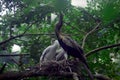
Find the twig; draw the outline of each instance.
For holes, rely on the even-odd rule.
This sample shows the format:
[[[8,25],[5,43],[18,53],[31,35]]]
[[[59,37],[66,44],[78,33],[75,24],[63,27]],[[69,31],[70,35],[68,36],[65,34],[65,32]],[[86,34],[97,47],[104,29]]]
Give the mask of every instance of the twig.
[[[82,44],[82,48],[84,48],[85,42],[88,35],[89,35],[96,30],[99,26],[101,22],[99,22],[91,31],[87,33],[83,39]]]
[[[91,55],[92,55],[92,54],[105,49],[116,47],[120,46],[120,43],[119,43],[117,44],[116,44],[105,46],[97,48],[93,50],[92,50],[85,55],[87,57]]]

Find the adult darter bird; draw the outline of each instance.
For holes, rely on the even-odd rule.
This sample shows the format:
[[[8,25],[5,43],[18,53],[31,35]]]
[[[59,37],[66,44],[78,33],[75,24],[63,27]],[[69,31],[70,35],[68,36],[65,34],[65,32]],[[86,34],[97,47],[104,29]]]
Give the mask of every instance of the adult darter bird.
[[[83,64],[87,71],[91,79],[92,80],[93,80],[93,78],[92,74],[89,69],[88,65],[86,61],[86,58],[84,57],[84,53],[82,48],[78,45],[76,41],[72,40],[69,36],[63,35],[60,30],[61,30],[61,28],[63,25],[63,16],[61,12],[59,16],[59,21],[56,25],[55,29],[55,33],[59,42],[59,43],[61,46],[67,53],[69,55],[79,59]]]

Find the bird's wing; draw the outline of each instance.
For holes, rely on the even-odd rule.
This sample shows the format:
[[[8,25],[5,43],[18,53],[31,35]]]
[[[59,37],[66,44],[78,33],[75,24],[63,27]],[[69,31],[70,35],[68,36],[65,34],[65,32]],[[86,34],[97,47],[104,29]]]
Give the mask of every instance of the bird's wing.
[[[41,58],[40,56],[40,61],[44,60],[44,59],[46,55],[50,50],[50,46],[46,48],[42,53]]]
[[[68,36],[67,36],[63,39],[65,43],[65,44],[73,48],[78,50],[83,54],[84,53],[83,50],[77,42],[73,40]]]
[[[68,56],[66,52],[61,48],[60,47],[58,54],[57,52],[56,59],[57,61],[66,59],[67,61]]]

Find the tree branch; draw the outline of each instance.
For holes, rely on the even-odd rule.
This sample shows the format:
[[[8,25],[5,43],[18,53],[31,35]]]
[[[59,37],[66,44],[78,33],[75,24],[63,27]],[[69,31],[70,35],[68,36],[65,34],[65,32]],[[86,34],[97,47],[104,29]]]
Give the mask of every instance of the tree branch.
[[[65,61],[54,62],[56,61],[52,62],[53,61],[49,62],[51,61],[45,63],[40,67],[39,65],[38,67],[39,64],[30,69],[25,71],[20,72],[16,72],[12,71],[1,74],[0,75],[0,80],[20,80],[24,78],[33,77],[45,76],[49,76],[53,77],[51,76],[55,77],[53,76],[57,77],[72,78],[75,80],[79,80],[80,75],[79,75],[75,72],[73,71],[71,72],[65,69],[68,69],[68,67],[72,69],[72,71],[74,67],[75,69],[75,64],[80,62],[73,60],[74,61],[69,60],[69,63],[68,61],[66,65],[64,62]],[[108,78],[102,75],[94,75],[94,77],[100,79],[105,80]],[[84,76],[84,78],[86,78],[89,76]]]
[[[27,33],[22,36],[32,36],[30,35],[34,36],[45,35],[56,35],[53,33],[38,33],[40,34],[33,33],[35,34],[29,33]],[[74,36],[79,36],[79,34],[69,34],[67,35]],[[6,34],[4,35],[8,35],[10,34]]]
[[[1,42],[0,41],[0,45],[2,45],[10,41],[19,37],[22,37],[28,30],[32,25],[32,24],[28,26],[22,34],[12,37],[11,37],[8,39]]]
[[[23,78],[30,77],[34,77],[45,76],[49,76],[50,74],[48,72],[44,71],[38,71],[40,72],[36,71],[38,72],[33,71],[29,71],[17,72],[11,72],[13,71],[5,73],[1,75],[0,76],[0,80],[21,80]],[[72,78],[73,74],[74,73],[68,72],[55,72],[57,73],[53,72],[55,73],[50,76],[57,76],[61,77]]]
[[[0,54],[0,57],[4,57],[15,56],[26,56],[31,54]]]
[[[10,38],[1,42],[0,41],[0,45],[2,45],[16,38],[21,37],[25,34],[21,34],[13,37],[10,37]]]
[[[93,50],[92,50],[85,55],[87,57],[99,51],[110,48],[116,47],[120,46],[120,43],[119,43],[117,44],[116,44],[105,46],[97,48]]]
[[[91,31],[87,33],[83,39],[82,44],[82,48],[84,48],[85,42],[88,35],[89,35],[97,29],[98,29],[98,28],[101,23],[100,21],[98,24],[97,22],[97,24]]]
[[[68,66],[76,64],[76,61],[71,61],[70,60],[71,64],[64,64],[64,61],[58,61],[60,62],[54,61],[55,62],[51,61],[52,62],[48,61],[50,62],[45,62],[45,63],[41,65],[41,67],[38,65],[35,66],[31,68],[28,68],[30,69],[22,72],[13,72],[15,71],[8,72],[1,74],[0,75],[0,80],[21,80],[22,78],[31,77],[46,76],[53,76],[60,77],[73,78],[77,79],[77,77],[78,75],[74,73],[76,72],[70,72],[65,70],[69,67]],[[52,74],[49,74],[50,73]]]

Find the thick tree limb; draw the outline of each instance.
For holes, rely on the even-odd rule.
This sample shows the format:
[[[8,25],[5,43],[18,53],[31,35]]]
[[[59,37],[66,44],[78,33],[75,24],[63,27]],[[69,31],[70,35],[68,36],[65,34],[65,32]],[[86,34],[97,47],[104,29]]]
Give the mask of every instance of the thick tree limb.
[[[29,70],[28,70],[21,72],[12,72],[14,71],[4,73],[0,75],[0,80],[18,80],[24,78],[30,77],[45,76],[55,76],[58,77],[56,76],[62,77],[71,78],[75,77],[73,78],[77,78],[77,73],[75,76],[75,72],[71,72],[67,71],[65,72],[64,70],[66,67],[64,69],[63,65],[69,65],[69,67],[72,63],[72,66],[74,62],[74,64],[77,63],[72,61],[71,64],[64,64],[64,61],[59,61],[61,62],[52,62],[44,63],[41,67],[37,66],[34,67]],[[50,73],[52,74],[49,74]]]
[[[13,71],[5,73],[1,75],[0,76],[0,80],[19,80],[23,78],[32,77],[45,76],[49,76],[50,74],[44,71],[35,72],[33,71],[34,72],[30,71],[16,72],[11,72]],[[61,77],[72,78],[73,74],[74,73],[68,72],[55,72],[57,73],[53,72],[55,73],[50,76],[56,76],[57,78],[57,76]]]
[[[120,46],[120,43],[119,43],[117,44],[116,44],[105,46],[97,48],[93,50],[92,50],[85,55],[87,57],[99,51],[110,48],[116,47]]]
[[[64,63],[64,61],[56,62],[51,62],[53,61],[46,63],[44,63],[40,68],[39,63],[37,66],[30,68],[28,68],[30,69],[25,71],[19,72],[13,72],[15,71],[8,72],[1,74],[0,75],[0,80],[20,80],[24,78],[32,77],[47,76],[55,77],[53,76],[58,77],[69,78],[73,78],[75,80],[79,80],[80,75],[77,74],[77,73],[73,71],[74,72],[71,72],[65,69],[69,68],[68,67],[68,65],[71,69],[76,67],[75,66],[75,64],[79,62],[75,61],[71,61],[67,62],[67,64]],[[96,76],[95,74],[95,78],[101,79],[102,77],[102,80],[106,80],[107,77],[106,77],[102,75],[98,76],[100,75]],[[89,76],[83,76],[86,78]],[[72,67],[73,65],[74,67]]]
[[[63,71],[59,72],[55,72],[53,73],[55,74],[51,73],[52,75],[49,74],[49,72],[43,71],[36,72],[34,71],[26,71],[20,72],[16,72],[10,71],[12,72],[8,72],[0,75],[0,80],[20,80],[24,78],[30,77],[34,77],[45,76],[51,76],[55,77],[53,76],[60,77],[69,78],[73,78],[75,80],[79,80],[78,77],[78,75],[76,73],[72,72],[61,72]],[[103,75],[94,75],[95,78],[99,80],[111,80],[111,79]]]

